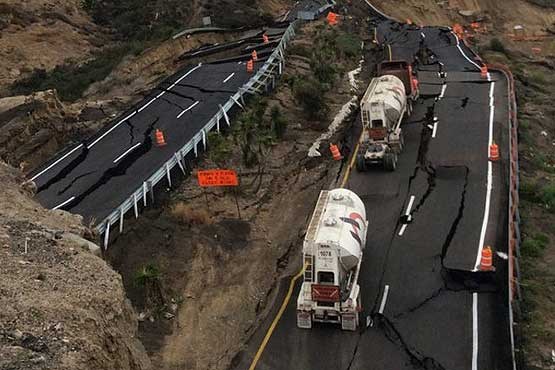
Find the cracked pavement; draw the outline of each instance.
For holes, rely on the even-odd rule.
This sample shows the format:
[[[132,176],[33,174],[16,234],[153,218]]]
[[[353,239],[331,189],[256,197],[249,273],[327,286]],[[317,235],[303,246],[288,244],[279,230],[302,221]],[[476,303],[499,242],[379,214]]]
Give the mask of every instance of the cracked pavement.
[[[491,81],[483,80],[475,64],[480,62],[447,28],[406,25],[375,19],[379,42],[391,44],[393,59],[411,60],[418,51],[422,32],[425,36],[425,44],[435,57],[418,67],[420,86],[424,92],[403,126],[405,146],[395,172],[385,172],[377,167],[361,174],[354,169],[346,185],[364,200],[369,222],[368,236],[360,278],[363,306],[361,330],[357,333],[343,332],[337,326],[316,324],[310,331],[296,328],[296,297],[300,287],[298,283],[289,304],[258,363],[257,369],[334,369],[362,370],[377,369],[476,370],[509,369],[510,352],[506,303],[506,266],[504,261],[495,261],[498,273],[473,272],[481,238],[488,177],[488,119],[490,115],[490,88],[494,81],[493,98],[495,109],[492,134],[503,151],[502,160],[493,166],[490,212],[483,242],[492,244],[497,250],[506,251],[506,244],[507,175],[506,149],[508,141],[507,83],[500,73],[491,72]],[[236,369],[247,369],[273,317],[271,315],[253,337],[250,344],[238,357]],[[350,133],[349,146],[353,147],[360,134],[360,121]],[[383,315],[377,311],[383,298],[385,284],[390,288]],[[414,200],[409,223],[405,213],[412,196]],[[429,126],[435,123],[438,128],[435,136]],[[407,229],[399,235],[403,223]],[[365,328],[367,318],[373,323]]]
[[[190,65],[163,81],[140,102],[131,108],[94,136],[64,151],[34,171],[30,176],[37,184],[37,199],[46,208],[60,208],[84,216],[85,220],[102,220],[122,203],[185,144],[220,110],[219,106],[229,100],[254,74],[247,72],[244,61],[228,61]],[[262,30],[257,31],[239,44],[247,46],[261,43]],[[167,144],[161,148],[153,144],[154,133],[157,129],[162,130]],[[272,43],[274,47],[288,25],[284,24],[282,28],[274,28],[266,31],[277,41]],[[218,47],[205,47],[202,54],[218,52]],[[255,73],[265,62],[261,57],[255,65]]]

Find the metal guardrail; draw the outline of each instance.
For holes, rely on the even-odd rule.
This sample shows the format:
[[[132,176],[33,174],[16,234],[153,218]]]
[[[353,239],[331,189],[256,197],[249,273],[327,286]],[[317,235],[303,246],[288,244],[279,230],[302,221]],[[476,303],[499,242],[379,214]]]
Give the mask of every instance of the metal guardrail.
[[[177,166],[186,175],[184,159],[192,151],[197,158],[200,142],[206,150],[208,132],[215,128],[219,133],[220,127],[220,122],[223,118],[228,127],[232,125],[228,113],[235,104],[243,108],[245,94],[258,94],[267,89],[269,85],[274,88],[277,77],[282,74],[285,60],[285,51],[288,42],[295,34],[295,30],[298,20],[289,25],[276,48],[263,65],[248,82],[241,87],[225,104],[221,105],[219,110],[194,137],[190,140],[146,180],[121,204],[108,216],[97,225],[96,229],[100,234],[104,234],[104,248],[107,249],[111,225],[119,222],[119,231],[123,232],[124,217],[127,212],[133,209],[136,218],[140,212],[138,204],[142,201],[144,208],[148,205],[147,196],[149,192],[152,201],[154,197],[154,188],[162,179],[167,178],[168,183],[171,187],[171,170]]]
[[[488,64],[488,68],[501,71],[506,77],[508,82],[508,92],[509,100],[508,104],[509,112],[509,176],[508,231],[508,296],[510,335],[513,365],[513,370],[523,368],[523,360],[520,354],[520,344],[522,340],[520,330],[514,330],[519,327],[521,294],[519,281],[520,277],[519,264],[521,236],[520,231],[520,216],[518,207],[519,203],[519,164],[518,141],[518,126],[516,96],[514,78],[509,68],[503,64],[497,63]]]

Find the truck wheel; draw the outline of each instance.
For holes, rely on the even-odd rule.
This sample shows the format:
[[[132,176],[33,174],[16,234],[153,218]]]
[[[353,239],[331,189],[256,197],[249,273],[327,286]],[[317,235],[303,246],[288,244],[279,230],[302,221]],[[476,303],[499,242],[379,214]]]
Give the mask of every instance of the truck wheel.
[[[388,171],[393,171],[396,169],[397,163],[397,156],[393,153],[386,153],[384,156],[384,169]]]
[[[365,161],[364,156],[360,155],[357,155],[356,163],[356,167],[357,171],[362,172],[364,172],[366,169],[366,165]]]

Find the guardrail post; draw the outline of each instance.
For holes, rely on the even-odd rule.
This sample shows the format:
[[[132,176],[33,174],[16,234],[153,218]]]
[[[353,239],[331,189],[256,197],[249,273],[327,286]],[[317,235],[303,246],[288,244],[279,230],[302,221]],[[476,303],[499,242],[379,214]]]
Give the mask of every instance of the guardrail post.
[[[204,151],[206,151],[207,146],[207,142],[205,130],[204,129],[200,132],[202,132],[202,139]]]
[[[218,116],[216,120],[216,129],[219,134],[220,132],[220,117]]]
[[[111,224],[109,219],[106,224],[105,230],[104,241],[104,249],[107,250],[108,246],[109,239],[110,227]]]
[[[227,125],[228,125],[229,128],[230,126],[230,121],[226,111],[225,110],[222,105],[219,105],[220,109],[222,110],[223,116],[225,120]]]
[[[154,185],[151,180],[148,180],[147,182],[150,193],[151,199],[152,204],[154,204],[155,199],[154,198]]]
[[[138,206],[137,202],[138,202],[136,193],[133,194],[134,210],[135,217],[137,220],[138,216]]]
[[[124,207],[120,208],[119,226],[119,229],[120,235],[123,231],[124,216],[124,212],[123,208]]]
[[[147,186],[146,182],[143,182],[143,189],[142,187],[143,193],[143,202],[145,208],[147,205]]]
[[[168,185],[170,189],[172,186],[170,171],[170,168],[168,163],[166,163],[165,167],[167,179],[168,181]]]
[[[244,106],[246,105],[245,102],[243,95],[244,95],[244,90],[241,86],[238,90],[240,98],[241,101]]]
[[[177,152],[174,154],[178,165],[181,170],[184,176],[185,175],[186,177],[186,173],[182,163],[181,162],[181,155],[177,154],[179,153]]]
[[[195,157],[198,157],[197,144],[196,135],[193,139],[194,143],[194,151]]]

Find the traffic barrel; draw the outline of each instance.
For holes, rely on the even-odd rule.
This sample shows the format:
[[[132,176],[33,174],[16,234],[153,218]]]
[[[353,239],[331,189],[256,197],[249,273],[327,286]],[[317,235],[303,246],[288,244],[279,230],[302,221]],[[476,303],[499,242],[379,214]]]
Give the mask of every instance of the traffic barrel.
[[[256,62],[258,60],[258,56],[256,50],[253,50],[251,54],[252,60]]]
[[[333,144],[330,143],[330,149],[332,156],[334,160],[341,160],[342,158],[342,156],[337,145]]]
[[[499,150],[498,145],[494,142],[490,145],[489,150],[489,160],[491,161],[495,161],[499,160]]]
[[[495,271],[495,269],[493,266],[493,255],[492,250],[490,246],[487,246],[483,248],[481,257],[480,268],[481,271]]]
[[[162,130],[158,129],[156,129],[155,133],[156,145],[160,147],[163,146],[165,146],[167,144],[164,137]]]
[[[246,65],[247,72],[252,73],[254,70],[254,64],[253,60],[249,60]]]

